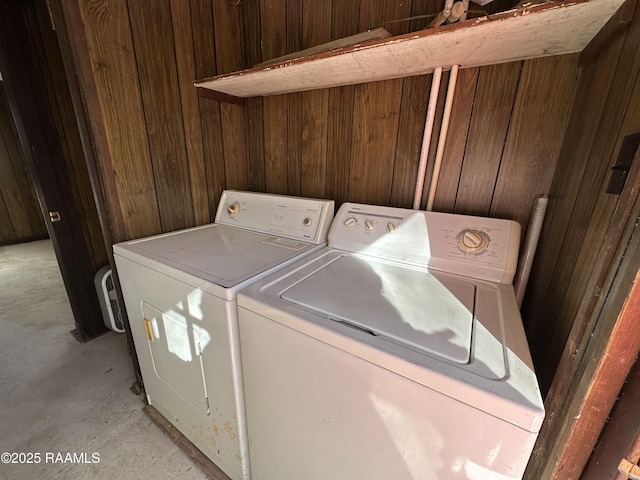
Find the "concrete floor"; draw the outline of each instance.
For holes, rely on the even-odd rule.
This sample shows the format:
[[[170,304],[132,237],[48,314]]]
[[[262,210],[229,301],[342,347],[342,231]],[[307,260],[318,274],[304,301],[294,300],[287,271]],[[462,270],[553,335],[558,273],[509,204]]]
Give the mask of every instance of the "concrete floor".
[[[123,335],[110,332],[85,344],[80,344],[69,332],[74,329],[74,322],[50,240],[0,247],[0,455],[0,479],[175,479],[196,480],[209,478],[143,412],[143,398],[130,392],[134,377]],[[22,454],[14,459],[36,461],[39,453],[39,463],[23,464],[7,463],[4,452]]]

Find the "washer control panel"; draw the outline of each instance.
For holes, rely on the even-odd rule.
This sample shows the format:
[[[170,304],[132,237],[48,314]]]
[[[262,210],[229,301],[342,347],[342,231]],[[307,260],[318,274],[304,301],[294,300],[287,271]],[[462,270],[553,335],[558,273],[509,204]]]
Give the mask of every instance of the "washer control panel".
[[[516,222],[509,220],[414,210],[350,203],[346,203],[341,206],[329,233],[329,247],[412,264],[436,270],[502,283],[511,283],[517,266],[520,236],[520,225]]]
[[[319,244],[326,241],[327,234],[334,216],[334,202],[330,200],[323,200],[243,191],[225,190],[221,197],[216,215],[215,223],[223,224],[258,232]]]

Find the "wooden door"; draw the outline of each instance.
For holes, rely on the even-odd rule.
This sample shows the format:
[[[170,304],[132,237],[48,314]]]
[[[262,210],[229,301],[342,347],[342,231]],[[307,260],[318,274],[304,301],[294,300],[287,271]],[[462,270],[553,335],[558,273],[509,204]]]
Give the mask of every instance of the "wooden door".
[[[0,68],[18,132],[34,182],[49,235],[52,240],[75,320],[76,328],[73,333],[81,340],[87,340],[105,331],[97,295],[93,280],[94,270],[90,253],[85,239],[77,204],[73,197],[72,181],[68,176],[61,140],[57,132],[46,90],[47,66],[39,62],[37,45],[43,41],[28,22],[28,9],[34,8],[35,2],[16,2],[1,0],[0,5]]]

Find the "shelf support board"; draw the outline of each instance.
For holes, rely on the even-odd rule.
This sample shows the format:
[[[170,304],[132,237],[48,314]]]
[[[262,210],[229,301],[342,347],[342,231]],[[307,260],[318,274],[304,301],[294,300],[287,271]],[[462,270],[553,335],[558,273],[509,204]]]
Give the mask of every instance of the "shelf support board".
[[[246,103],[246,99],[241,97],[214,90],[197,86],[197,92],[200,97],[206,98],[223,102],[235,104],[243,107]]]
[[[429,74],[438,66],[447,70],[452,65],[469,68],[535,58],[580,52],[589,44],[625,0],[568,0],[564,2],[547,2],[448,25],[338,48],[328,51],[204,79],[194,83],[200,89],[210,89],[218,93],[242,98],[282,94]]]

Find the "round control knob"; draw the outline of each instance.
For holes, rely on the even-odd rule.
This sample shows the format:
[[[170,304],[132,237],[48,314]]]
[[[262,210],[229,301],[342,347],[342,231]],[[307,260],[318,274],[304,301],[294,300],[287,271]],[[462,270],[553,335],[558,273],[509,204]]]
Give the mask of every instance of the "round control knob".
[[[365,230],[368,231],[372,231],[374,228],[374,222],[371,220],[366,220],[365,223]]]
[[[350,228],[356,225],[357,223],[357,219],[353,217],[350,217],[344,221],[344,225]]]
[[[471,253],[477,253],[486,249],[489,243],[489,239],[486,233],[478,230],[468,229],[458,233],[458,245],[463,251]]]
[[[309,227],[311,226],[313,222],[311,218],[309,217],[305,217],[303,220],[303,225],[307,227]]]
[[[396,232],[396,228],[394,224],[392,223],[388,223],[386,229],[387,233],[392,234]]]
[[[238,202],[234,202],[234,203],[227,206],[227,213],[230,217],[234,217],[238,214],[240,210],[240,206]]]

